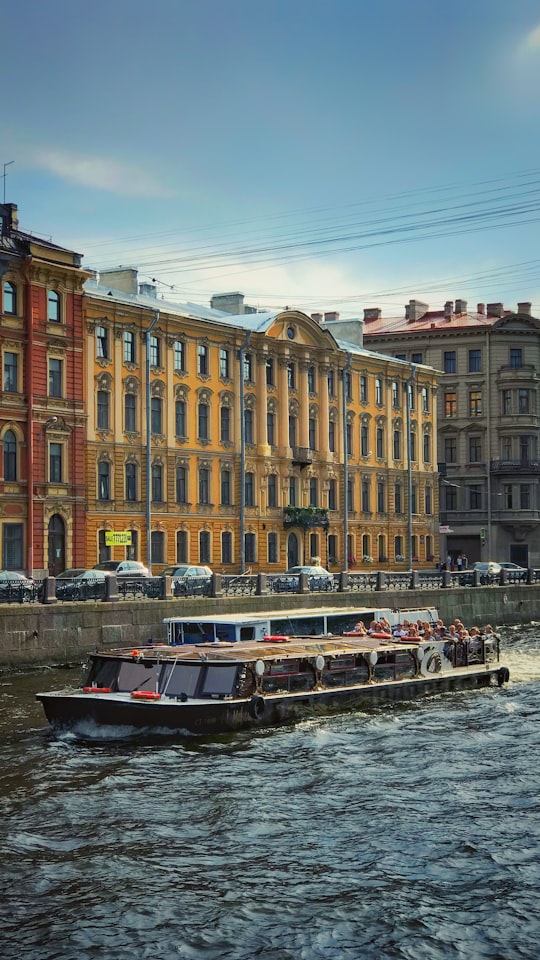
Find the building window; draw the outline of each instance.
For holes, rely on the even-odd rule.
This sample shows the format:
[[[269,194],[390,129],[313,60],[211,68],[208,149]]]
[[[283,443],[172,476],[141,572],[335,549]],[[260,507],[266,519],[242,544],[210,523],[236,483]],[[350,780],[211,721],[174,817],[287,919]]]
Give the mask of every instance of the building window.
[[[337,554],[338,548],[337,537],[334,533],[328,536],[328,563],[337,563]]]
[[[530,484],[520,484],[519,490],[520,492],[520,509],[530,509],[531,502],[530,491]]]
[[[315,451],[317,450],[317,421],[313,418],[309,418],[308,423],[308,441],[310,450]]]
[[[150,363],[151,367],[160,368],[161,366],[161,342],[159,338],[154,335],[150,335]]]
[[[329,445],[329,452],[335,453],[335,432],[336,432],[335,428],[336,426],[334,421],[330,420],[329,423],[329,435],[328,439]]]
[[[176,503],[187,503],[187,470],[185,466],[181,465],[177,465],[176,470]]]
[[[403,538],[399,535],[394,538],[394,558],[396,559],[399,557],[404,558],[403,549]]]
[[[384,430],[382,427],[378,427],[376,431],[376,455],[378,459],[382,459],[384,455]]]
[[[287,366],[287,383],[289,389],[295,389],[295,364],[291,361]]]
[[[111,487],[110,484],[110,464],[106,461],[100,461],[98,464],[98,499],[102,501],[106,501],[110,500]]]
[[[394,510],[396,514],[402,514],[402,488],[400,483],[396,483],[394,487]]]
[[[482,399],[480,391],[469,391],[469,415],[472,417],[481,416],[482,412]]]
[[[516,369],[522,367],[522,348],[510,348],[510,367]]]
[[[187,531],[181,530],[176,532],[176,563],[188,563],[188,538]]]
[[[444,440],[444,457],[446,463],[457,463],[457,439],[454,437],[446,437]]]
[[[457,372],[456,355],[456,351],[444,351],[443,364],[444,373],[449,374],[454,374]]]
[[[159,464],[152,464],[151,471],[151,486],[152,502],[163,502],[163,467]]]
[[[225,348],[220,348],[219,353],[219,374],[220,378],[225,379],[230,379],[230,357],[229,350]]]
[[[126,394],[124,400],[125,432],[136,432],[136,397],[132,394]]]
[[[245,475],[245,502],[246,506],[251,507],[255,505],[254,490],[254,474],[251,472],[247,472]]]
[[[425,515],[432,515],[432,489],[430,486],[426,486],[424,491],[425,509]]]
[[[512,392],[509,388],[502,391],[502,410],[503,414],[511,414],[512,410]]]
[[[267,552],[268,562],[274,564],[278,562],[278,539],[277,534],[273,532],[268,534],[267,543]]]
[[[253,411],[250,409],[244,409],[244,418],[245,440],[246,444],[254,444],[253,419]]]
[[[184,372],[186,368],[185,363],[185,346],[184,342],[180,340],[176,340],[174,343],[174,370],[177,372]]]
[[[520,388],[518,391],[518,410],[519,414],[528,414],[530,411],[530,392],[528,389]]]
[[[422,410],[424,414],[429,413],[429,391],[428,387],[424,386],[421,391],[422,401]]]
[[[378,378],[375,381],[375,401],[377,406],[383,406],[383,388],[382,379]]]
[[[207,403],[198,403],[198,438],[201,440],[207,440],[209,437],[209,409]]]
[[[135,502],[137,499],[137,467],[135,463],[130,462],[125,464],[125,497],[126,501]]]
[[[410,410],[413,411],[416,409],[416,395],[413,383],[406,383],[406,393]]]
[[[2,526],[2,568],[6,570],[21,570],[23,567],[23,524],[19,523],[4,523]]]
[[[363,404],[368,402],[368,380],[366,375],[360,375],[360,400]]]
[[[165,562],[165,533],[162,531],[151,531],[151,563],[164,564]]]
[[[330,397],[335,397],[335,374],[333,370],[328,371],[328,393]]]
[[[311,394],[315,394],[316,390],[315,367],[310,365],[307,372],[308,388],[308,392]]]
[[[225,468],[221,473],[221,505],[231,505],[231,471]]]
[[[481,372],[481,349],[470,349],[469,352],[469,364],[468,366],[469,372]]]
[[[412,430],[409,435],[409,454],[411,461],[417,461],[416,446],[416,435]]]
[[[318,507],[318,483],[317,478],[311,477],[309,481],[309,505],[312,507]]]
[[[204,344],[199,343],[197,346],[197,373],[200,375],[207,375],[209,371],[208,368],[208,347]]]
[[[186,437],[186,402],[183,400],[177,400],[175,403],[175,435],[182,438]]]
[[[473,484],[468,487],[469,497],[469,508],[475,510],[481,509],[481,488],[479,484]]]
[[[392,381],[392,405],[394,409],[400,409],[400,386],[398,381]]]
[[[4,434],[3,445],[3,471],[4,481],[17,481],[17,444],[15,434],[10,429]]]
[[[411,491],[411,514],[418,514],[418,489],[417,484],[412,484]],[[413,551],[414,556],[415,551]]]
[[[316,533],[311,533],[309,539],[309,543],[310,557],[314,557],[319,556],[319,535]]]
[[[277,507],[277,474],[270,474],[268,477],[267,497],[268,503],[268,507]]]
[[[367,457],[369,453],[369,441],[368,426],[365,424],[361,424],[361,454],[363,457]]]
[[[289,415],[289,447],[296,447],[296,417],[293,415]]]
[[[228,531],[222,531],[221,538],[221,562],[224,564],[232,564],[232,534]]]
[[[17,293],[16,286],[10,282],[6,281],[3,288],[3,312],[6,314],[13,315],[17,315]]]
[[[345,432],[346,452],[347,456],[351,457],[353,453],[353,431],[351,423],[347,423],[345,428]]]
[[[429,434],[425,433],[423,436],[423,459],[424,463],[429,463],[431,459],[431,439]]]
[[[414,351],[411,355],[411,362],[415,364],[422,364],[423,362],[423,354],[421,353],[414,353]]]
[[[519,436],[519,443],[520,459],[522,462],[526,462],[530,459],[532,443],[532,438],[526,435]]]
[[[503,460],[512,460],[512,437],[504,437],[502,440],[502,445],[501,456]]]
[[[370,512],[370,483],[368,479],[363,479],[361,483],[361,508],[364,513]]]
[[[210,554],[210,535],[209,531],[200,531],[199,538],[199,562],[203,564],[209,564],[211,559]]]
[[[136,363],[135,342],[135,334],[131,331],[124,331],[123,336],[123,355],[125,363]]]
[[[455,418],[457,415],[457,395],[455,391],[446,392],[444,396],[444,414],[446,418]]]
[[[53,322],[61,322],[61,306],[60,295],[55,291],[51,290],[48,292],[47,311],[47,320]]]
[[[14,393],[18,393],[18,354],[7,350],[4,354],[3,387],[4,392]]]
[[[138,531],[134,530],[131,530],[131,544],[126,546],[126,559],[131,560],[137,560],[139,555],[138,546]]]
[[[210,473],[208,468],[202,467],[199,471],[199,504],[210,504]]]
[[[401,460],[401,434],[400,430],[394,430],[393,435],[393,460]]]
[[[377,509],[378,513],[384,513],[386,509],[385,485],[383,481],[377,481]]]
[[[105,327],[100,325],[96,327],[96,356],[100,358],[109,359],[109,350],[108,329]]]
[[[61,483],[63,478],[63,469],[62,444],[58,443],[50,443],[49,450],[49,482],[54,483]]]
[[[162,400],[158,397],[151,397],[151,433],[162,435]]]
[[[246,562],[251,563],[256,563],[256,538],[254,533],[245,533],[245,556]]]
[[[445,495],[445,510],[456,510],[457,506],[457,491],[455,485],[447,485],[444,487]]]
[[[345,395],[348,402],[352,401],[353,397],[352,392],[352,376],[350,372],[345,373]]]
[[[482,456],[482,446],[481,437],[477,436],[469,436],[469,462],[473,463],[477,463],[481,462]]]
[[[244,377],[244,381],[249,382],[253,382],[253,359],[251,354],[247,353],[244,356],[243,373]]]
[[[503,490],[503,495],[506,509],[513,509],[513,488],[511,484],[505,484]]]
[[[275,446],[275,414],[269,410],[267,413],[267,444],[271,446]]]
[[[230,408],[223,405],[220,409],[220,438],[221,442],[229,442],[231,438],[230,431]]]
[[[336,510],[337,506],[336,487],[337,487],[336,480],[332,478],[328,483],[328,509],[332,510]]]
[[[63,396],[63,360],[55,358],[49,358],[49,396],[59,398]]]
[[[97,392],[97,429],[108,430],[109,428],[109,394],[107,391],[99,390]]]
[[[274,367],[274,360],[269,357],[266,361],[265,371],[266,369],[266,382],[267,386],[275,386]]]
[[[290,475],[289,480],[289,506],[297,506],[297,484],[296,477]]]

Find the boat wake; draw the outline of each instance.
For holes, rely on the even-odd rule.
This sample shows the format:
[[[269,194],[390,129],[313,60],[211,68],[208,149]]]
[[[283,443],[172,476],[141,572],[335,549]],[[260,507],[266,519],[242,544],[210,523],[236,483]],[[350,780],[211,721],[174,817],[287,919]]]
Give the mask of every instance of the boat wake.
[[[90,719],[78,721],[69,728],[62,728],[54,729],[52,734],[55,739],[65,743],[82,741],[87,743],[128,742],[133,741],[160,742],[167,740],[182,738],[193,738],[193,734],[186,730],[173,730],[163,727],[138,727],[127,725],[100,725]]]

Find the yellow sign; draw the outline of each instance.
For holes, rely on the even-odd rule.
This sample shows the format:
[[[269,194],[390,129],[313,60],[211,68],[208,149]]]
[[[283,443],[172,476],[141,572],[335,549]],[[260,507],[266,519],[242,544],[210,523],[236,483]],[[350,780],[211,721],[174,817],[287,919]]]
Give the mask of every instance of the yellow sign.
[[[132,535],[131,531],[122,531],[118,532],[112,531],[105,531],[105,542],[106,546],[113,546],[117,545],[130,546],[132,545]]]

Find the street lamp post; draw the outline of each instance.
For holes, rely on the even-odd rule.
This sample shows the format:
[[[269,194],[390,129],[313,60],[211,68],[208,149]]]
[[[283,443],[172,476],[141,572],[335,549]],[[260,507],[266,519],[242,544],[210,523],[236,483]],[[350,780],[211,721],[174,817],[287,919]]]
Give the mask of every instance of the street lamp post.
[[[146,471],[146,512],[147,566],[151,575],[152,558],[151,541],[151,387],[150,383],[151,367],[150,346],[151,332],[159,319],[159,310],[156,310],[153,318],[145,332],[146,366]]]

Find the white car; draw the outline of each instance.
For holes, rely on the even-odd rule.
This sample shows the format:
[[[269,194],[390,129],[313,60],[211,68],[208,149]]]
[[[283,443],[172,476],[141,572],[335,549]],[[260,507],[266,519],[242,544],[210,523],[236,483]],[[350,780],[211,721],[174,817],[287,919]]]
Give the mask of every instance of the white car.
[[[275,587],[279,590],[296,589],[300,574],[306,574],[308,579],[308,585],[310,590],[319,591],[332,591],[334,587],[334,578],[331,573],[321,566],[313,565],[300,565],[289,568],[283,575],[276,578],[274,582]]]

